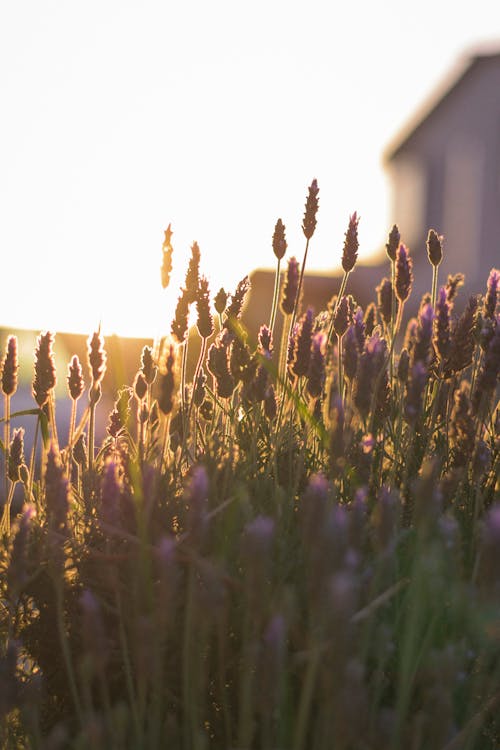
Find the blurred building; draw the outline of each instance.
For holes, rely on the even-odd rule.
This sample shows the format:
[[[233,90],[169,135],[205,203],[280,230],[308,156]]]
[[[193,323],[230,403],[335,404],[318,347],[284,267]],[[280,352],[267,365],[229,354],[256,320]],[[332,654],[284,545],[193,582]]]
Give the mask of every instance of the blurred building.
[[[445,253],[439,276],[445,281],[447,273],[463,272],[466,276],[467,292],[483,290],[489,269],[500,264],[500,52],[463,58],[455,70],[404,130],[389,146],[384,155],[384,163],[391,178],[393,194],[392,218],[398,223],[403,238],[412,251],[418,267],[426,259],[420,258],[430,226],[445,237]]]
[[[458,310],[470,294],[484,291],[490,268],[500,266],[500,52],[464,57],[402,131],[389,145],[382,158],[392,184],[392,207],[388,231],[394,222],[399,226],[402,240],[410,249],[414,264],[414,290],[407,306],[407,313],[415,312],[422,294],[431,289],[432,269],[427,259],[426,242],[429,227],[444,236],[444,257],[439,269],[439,283],[445,283],[449,274],[464,273],[467,281],[457,301]],[[383,249],[374,247],[380,261],[371,265],[358,263],[349,279],[348,290],[363,307],[377,296],[375,290],[382,277],[391,274]],[[264,322],[271,304],[274,275],[272,271],[258,270],[252,274],[252,300],[247,309],[247,324],[252,329]],[[340,279],[333,275],[311,276],[306,273],[303,306],[313,305],[317,313],[339,289]],[[257,321],[256,311],[264,317]]]

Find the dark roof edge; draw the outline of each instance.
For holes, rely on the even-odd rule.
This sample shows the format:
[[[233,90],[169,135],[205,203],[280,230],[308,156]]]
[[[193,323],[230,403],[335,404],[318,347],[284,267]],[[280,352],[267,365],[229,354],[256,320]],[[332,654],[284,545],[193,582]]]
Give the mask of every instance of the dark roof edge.
[[[417,108],[415,112],[383,151],[382,158],[382,163],[387,166],[394,158],[405,146],[415,133],[433,114],[478,63],[487,60],[500,59],[500,50],[499,45],[497,41],[494,46],[477,48],[473,51],[462,54],[434,90]]]

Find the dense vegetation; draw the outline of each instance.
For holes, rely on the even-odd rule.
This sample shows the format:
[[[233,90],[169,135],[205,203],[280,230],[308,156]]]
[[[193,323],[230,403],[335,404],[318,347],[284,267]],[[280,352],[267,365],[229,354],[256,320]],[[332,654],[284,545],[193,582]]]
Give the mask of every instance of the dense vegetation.
[[[405,321],[404,309],[412,289],[412,261],[395,225],[387,238],[388,274],[377,289],[377,299],[363,311],[347,291],[358,253],[358,216],[350,217],[342,253],[343,279],[326,311],[300,310],[308,248],[316,227],[319,187],[312,181],[302,224],[307,246],[301,264],[291,257],[283,275],[280,266],[287,250],[284,224],[278,219],[271,246],[277,259],[275,294],[255,343],[239,319],[250,284],[245,277],[231,296],[221,289],[212,299],[195,242],[170,334],[156,347],[145,347],[135,380],[118,391],[103,443],[95,445],[107,355],[100,330],[88,339],[88,379],[76,355],[68,365],[67,385],[73,407],[68,439],[63,446],[56,428],[54,335],[40,334],[34,357],[32,446],[25,456],[23,428],[16,427],[17,341],[9,336],[2,363],[4,503],[1,532],[0,689],[1,739],[5,748],[110,748],[388,750],[396,748],[493,750],[500,741],[500,458],[498,388],[500,360],[499,271],[485,269],[485,291],[458,304],[462,275],[438,281],[443,240],[431,229],[426,244],[434,281],[415,318]],[[200,353],[192,381],[187,382],[189,312],[196,308]],[[168,227],[163,248],[162,283],[167,288],[172,266],[172,233]],[[76,420],[78,399],[88,401],[82,417]],[[279,343],[272,338],[278,316],[282,332]]]

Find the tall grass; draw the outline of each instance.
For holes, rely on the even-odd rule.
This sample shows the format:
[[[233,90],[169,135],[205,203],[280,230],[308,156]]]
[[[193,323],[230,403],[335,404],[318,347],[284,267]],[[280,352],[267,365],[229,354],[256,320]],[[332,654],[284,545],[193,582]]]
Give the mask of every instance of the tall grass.
[[[454,314],[461,278],[456,275],[437,289],[437,234],[432,237],[433,289],[422,300],[417,317],[405,322],[403,312],[412,287],[412,259],[395,226],[388,239],[389,276],[380,287],[378,304],[363,311],[346,291],[357,257],[357,214],[352,214],[346,234],[344,274],[339,293],[326,311],[299,310],[305,263],[316,223],[317,181],[310,186],[303,226],[306,244],[301,270],[293,259],[280,305],[286,322],[280,347],[272,341],[280,284],[279,264],[286,250],[284,224],[276,224],[273,249],[278,260],[275,291],[255,343],[240,321],[249,283],[245,278],[231,296],[221,289],[214,302],[219,324],[215,326],[207,280],[200,272],[201,254],[195,244],[170,335],[156,349],[145,347],[134,382],[118,391],[102,445],[95,445],[95,422],[102,419],[100,396],[106,365],[105,341],[99,331],[89,338],[88,383],[76,356],[69,362],[68,387],[73,406],[67,445],[60,444],[55,426],[53,335],[40,334],[35,359],[32,456],[25,458],[23,430],[16,429],[17,354],[15,338],[10,336],[3,360],[5,504],[2,517],[0,694],[1,736],[4,748],[266,748],[334,750],[444,749],[494,750],[500,741],[500,520],[498,379],[500,362],[499,273],[492,269],[484,292],[465,301],[461,316]],[[192,304],[197,307],[200,353],[192,384],[187,379],[187,315]],[[168,286],[173,251],[170,226],[165,236],[162,281]],[[76,403],[87,386],[89,404],[77,424]]]

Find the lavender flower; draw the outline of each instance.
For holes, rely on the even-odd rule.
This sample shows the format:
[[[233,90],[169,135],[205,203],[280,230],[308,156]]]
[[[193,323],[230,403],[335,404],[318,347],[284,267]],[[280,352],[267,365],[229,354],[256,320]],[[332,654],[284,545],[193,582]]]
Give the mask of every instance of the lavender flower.
[[[408,249],[401,243],[397,251],[395,285],[395,292],[398,299],[403,304],[408,298],[410,294],[413,280],[412,265],[412,261]]]
[[[13,437],[9,447],[8,460],[8,477],[12,482],[16,482],[20,480],[20,467],[25,464],[24,449],[24,428],[21,427],[14,430]]]
[[[393,293],[391,281],[387,278],[383,278],[379,286],[376,287],[378,306],[378,311],[386,327],[389,327],[392,319],[392,307]]]
[[[35,353],[35,375],[32,387],[34,397],[36,402],[40,408],[46,404],[49,398],[49,394],[56,384],[56,371],[52,346],[53,348],[54,337],[52,333],[48,332],[39,335]]]
[[[436,306],[436,316],[435,320],[433,344],[440,360],[443,361],[448,357],[450,351],[451,345],[450,314],[450,307],[448,301],[445,287],[441,287],[439,291]]]
[[[47,456],[47,462],[45,472],[45,498],[47,517],[50,528],[57,532],[67,534],[67,519],[69,508],[69,492],[68,481],[64,473],[64,470],[54,444],[51,444]]]
[[[407,382],[404,413],[409,424],[415,424],[421,413],[422,409],[424,392],[428,377],[427,369],[421,360],[417,360],[411,369],[409,381]]]
[[[464,276],[462,273],[458,273],[454,275],[448,275],[446,286],[446,290],[447,300],[451,307],[452,306],[457,295],[459,287],[463,285],[464,281]]]
[[[359,246],[358,237],[358,228],[359,218],[355,211],[349,219],[349,225],[345,235],[342,259],[342,266],[345,273],[349,273],[354,267],[357,259]]]
[[[190,295],[183,289],[181,289],[181,293],[178,300],[173,321],[171,325],[171,333],[179,343],[183,343],[186,338],[188,330],[189,307],[190,303]]]
[[[68,367],[68,375],[67,379],[68,389],[71,397],[74,401],[78,400],[83,392],[84,387],[83,372],[78,356],[74,355]]]
[[[168,355],[165,362],[165,372],[160,376],[159,386],[158,405],[163,414],[167,415],[171,413],[174,407],[175,389],[175,379],[174,375],[175,365],[175,350],[173,345],[170,345]]]
[[[147,384],[150,385],[154,382],[157,375],[157,369],[152,355],[152,351],[151,347],[144,346],[142,351],[141,360],[141,371]]]
[[[238,284],[234,293],[231,297],[230,303],[226,310],[226,324],[231,322],[240,318],[242,312],[245,299],[250,289],[250,281],[248,276],[245,276]]]
[[[104,348],[104,339],[99,329],[88,340],[88,361],[91,372],[92,380],[94,386],[100,384],[105,374],[107,357]]]
[[[487,292],[484,299],[483,312],[484,316],[493,320],[495,320],[495,313],[498,301],[500,290],[500,271],[493,268],[490,272],[487,283]]]
[[[364,319],[365,329],[365,333],[366,337],[370,337],[373,335],[375,327],[377,324],[377,310],[375,304],[372,302],[370,302],[367,307],[365,313]]]
[[[273,351],[273,347],[272,332],[266,325],[262,325],[259,331],[258,338],[260,352],[265,356],[271,356]]]
[[[356,335],[355,326],[351,325],[348,329],[344,337],[343,346],[343,360],[344,372],[347,378],[351,381],[353,381],[357,370],[359,349],[358,342]]]
[[[386,251],[389,258],[392,262],[396,261],[397,250],[399,246],[400,242],[400,234],[398,226],[394,224],[390,232],[388,237],[388,241],[386,245]]]
[[[443,252],[442,248],[443,242],[443,237],[438,235],[434,229],[430,229],[428,233],[428,237],[426,242],[429,261],[435,268],[441,263]]]
[[[302,227],[306,239],[308,240],[313,236],[316,226],[316,216],[318,208],[318,194],[319,190],[317,181],[315,178],[309,187],[308,196],[306,201],[304,217]]]
[[[216,311],[219,315],[223,314],[226,308],[228,296],[224,289],[221,287],[214,299],[214,307]]]
[[[197,292],[196,303],[198,315],[197,324],[199,335],[203,338],[207,338],[211,336],[214,330],[213,320],[210,310],[208,280],[203,275],[199,282],[199,287]]]
[[[298,334],[295,343],[294,358],[292,364],[292,369],[295,375],[299,377],[306,375],[309,369],[311,355],[312,333],[314,320],[314,316],[312,308],[308,308],[300,322]]]
[[[285,226],[280,218],[276,223],[272,241],[273,252],[278,260],[282,259],[286,253],[287,247],[287,243],[285,235]]]
[[[325,355],[324,350],[326,338],[324,334],[320,332],[313,336],[310,354],[309,366],[307,373],[307,392],[314,398],[318,398],[322,394],[325,382]]]
[[[17,389],[18,370],[19,366],[18,361],[18,355],[17,336],[9,336],[7,343],[5,355],[3,360],[1,382],[2,392],[7,396],[13,395]]]
[[[199,285],[199,270],[201,254],[197,242],[193,242],[191,249],[191,256],[186,274],[185,283],[185,293],[187,298],[188,304],[194,303],[197,297]]]
[[[170,280],[170,276],[172,269],[172,258],[173,248],[171,242],[172,233],[171,229],[171,225],[170,223],[164,233],[164,239],[162,249],[161,281],[162,286],[164,289],[168,287]]]
[[[281,309],[284,315],[291,315],[293,312],[298,289],[299,277],[299,266],[295,256],[288,259],[288,266],[281,301]]]

